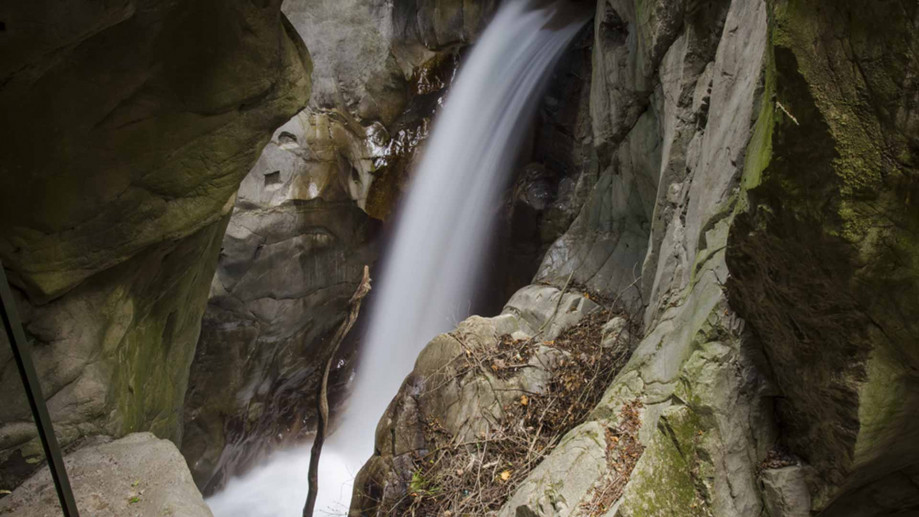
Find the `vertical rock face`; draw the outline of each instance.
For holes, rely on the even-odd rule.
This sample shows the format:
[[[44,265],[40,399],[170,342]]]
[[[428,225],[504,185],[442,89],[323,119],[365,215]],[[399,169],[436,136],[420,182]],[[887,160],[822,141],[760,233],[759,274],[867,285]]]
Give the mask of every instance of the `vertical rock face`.
[[[595,291],[636,301],[638,290],[629,288],[639,273],[647,244],[660,159],[657,113],[647,108],[653,87],[649,81],[655,66],[662,58],[660,49],[648,48],[653,42],[643,42],[650,36],[625,28],[618,12],[600,7],[598,11],[595,35],[589,109],[593,130],[591,140],[595,147],[585,170],[596,182],[573,223],[545,254],[536,280],[563,284],[568,278]],[[665,28],[653,37],[673,38],[672,29]],[[673,20],[666,18],[661,23],[674,24]],[[657,25],[643,30],[651,33]]]
[[[185,410],[185,435],[182,450],[201,489],[211,493],[283,441],[299,438],[312,431],[313,397],[327,351],[325,339],[346,314],[348,300],[361,277],[362,267],[376,262],[379,219],[387,219],[403,187],[416,149],[427,135],[428,124],[456,66],[455,51],[470,41],[494,6],[464,7],[464,2],[446,2],[435,5],[363,0],[287,1],[283,9],[308,46],[314,64],[313,95],[308,109],[279,128],[241,185],[218,262],[192,372]],[[435,39],[427,40],[414,27],[438,26]]]
[[[501,514],[549,514],[564,501],[563,515],[576,514],[588,505],[592,515],[758,515],[762,509],[756,469],[773,441],[770,405],[762,395],[768,385],[756,366],[755,344],[739,318],[732,312],[723,284],[728,275],[724,251],[744,164],[743,158],[753,130],[768,39],[765,2],[632,2],[602,1],[598,8],[593,103],[595,136],[622,169],[639,171],[656,189],[643,208],[626,209],[614,202],[587,226],[600,236],[638,216],[647,217],[646,244],[640,256],[630,256],[620,240],[607,245],[612,263],[592,280],[611,283],[619,293],[633,281],[632,295],[644,303],[645,335],[589,420],[566,436],[546,465],[562,465],[566,457],[609,454],[609,443],[593,442],[586,452],[581,446],[594,427],[619,429],[623,407],[637,401],[642,403],[640,440],[645,449],[631,471],[609,471],[593,477],[570,478],[563,469],[538,468],[507,503]],[[597,183],[598,194],[617,192],[609,184]],[[614,493],[596,505],[596,493]],[[644,260],[639,274],[634,259]]]
[[[594,159],[583,178],[595,182],[571,228],[550,248],[536,279],[562,286],[569,279],[633,307],[647,306],[645,336],[588,419],[563,437],[555,450],[519,484],[499,515],[706,515],[716,511],[723,515],[756,515],[762,508],[756,472],[772,441],[771,409],[761,395],[764,385],[741,320],[730,309],[723,285],[728,273],[723,254],[730,222],[725,216],[736,201],[745,150],[753,129],[767,45],[767,13],[765,2],[720,2],[697,4],[602,1],[596,16],[590,110],[593,123]],[[642,407],[638,437],[645,451],[626,472],[608,471],[606,465],[616,450],[603,436],[622,429],[625,406]]]
[[[515,292],[532,281],[546,252],[562,234],[566,233],[572,222],[578,215],[584,202],[596,179],[597,169],[596,155],[593,148],[590,112],[590,85],[582,79],[591,75],[592,43],[592,32],[588,26],[573,42],[551,77],[544,99],[538,109],[530,141],[526,143],[521,158],[525,165],[517,171],[517,177],[511,193],[512,198],[509,208],[509,235],[497,237],[509,243],[508,248],[503,250],[507,271],[503,284],[496,282],[494,296],[502,303]]]
[[[181,415],[189,371],[219,247],[238,185],[273,130],[305,105],[309,95],[310,62],[305,46],[281,14],[279,1],[240,4],[215,1],[177,4],[152,0],[142,0],[102,6],[96,2],[69,2],[66,7],[43,1],[4,6],[0,101],[4,128],[12,128],[0,143],[0,254],[19,295],[19,306],[58,435],[64,446],[89,434],[119,435],[144,429],[178,442],[181,438]],[[41,452],[7,344],[0,345],[0,388],[6,395],[0,413],[0,485],[8,489],[34,468]]]
[[[599,0],[596,18],[590,100],[593,152],[581,180],[595,183],[572,224],[548,251],[536,279],[559,286],[571,281],[626,302],[643,316],[645,334],[591,415],[561,439],[556,449],[515,488],[498,515],[713,516],[890,515],[919,508],[917,426],[916,300],[917,170],[917,7],[899,2],[856,2]],[[638,406],[640,449],[627,469],[613,469],[622,451],[602,433],[619,436]],[[411,407],[410,397],[402,392],[381,424],[383,430],[398,424],[391,409]],[[352,514],[373,511],[372,495],[356,492]],[[387,480],[376,456],[362,475]],[[385,458],[388,437],[379,434],[377,444]],[[420,362],[405,386],[413,384],[424,366]],[[426,442],[415,440],[413,447],[424,452]]]
[[[759,116],[760,140],[744,177],[746,205],[731,231],[728,258],[732,274],[730,298],[758,335],[780,393],[776,408],[786,446],[808,464],[814,509],[829,515],[884,515],[919,506],[919,417],[919,350],[916,340],[919,335],[919,269],[915,252],[919,239],[919,211],[912,200],[919,190],[917,103],[919,63],[917,7],[884,1],[866,8],[858,2],[836,2],[823,8],[778,0],[773,6],[772,49],[767,88],[776,108]]]

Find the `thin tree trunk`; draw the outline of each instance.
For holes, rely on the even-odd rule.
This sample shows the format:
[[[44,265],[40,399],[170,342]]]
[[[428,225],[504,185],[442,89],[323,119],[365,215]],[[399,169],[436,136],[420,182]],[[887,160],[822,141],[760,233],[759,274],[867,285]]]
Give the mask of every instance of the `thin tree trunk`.
[[[349,302],[350,308],[349,314],[336,331],[332,338],[331,345],[324,368],[323,376],[318,390],[317,403],[318,422],[316,435],[312,445],[309,468],[308,482],[309,486],[307,499],[303,512],[303,517],[312,517],[318,494],[318,468],[321,452],[327,432],[329,416],[328,395],[328,380],[332,362],[341,343],[353,326],[358,316],[362,300],[367,295],[371,288],[370,283],[369,267],[364,265],[362,280]]]

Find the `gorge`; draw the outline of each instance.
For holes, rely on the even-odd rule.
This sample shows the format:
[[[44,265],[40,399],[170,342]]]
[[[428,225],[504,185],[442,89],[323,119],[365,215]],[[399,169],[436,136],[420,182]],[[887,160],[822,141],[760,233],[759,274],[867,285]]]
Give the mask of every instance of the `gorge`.
[[[515,0],[296,0],[167,2],[156,0],[37,2],[0,5],[0,114],[0,249],[83,515],[212,515],[237,515],[298,513],[307,489],[293,474],[315,429],[314,398],[330,335],[342,320],[365,263],[374,274],[374,293],[336,360],[332,380],[333,433],[322,461],[341,466],[327,485],[354,483],[334,511],[351,515],[880,516],[919,513],[917,262],[916,154],[919,149],[919,6],[907,1],[687,0],[564,0],[564,13],[588,12],[583,30],[571,16],[541,19],[554,2]],[[55,515],[59,510],[5,335],[0,344],[0,490],[0,515]],[[504,92],[533,86],[532,121],[509,115]],[[546,30],[556,35],[557,65],[525,54]],[[275,464],[266,484],[301,504],[271,507],[281,496],[239,485]],[[463,93],[478,53],[483,53],[485,94]],[[440,190],[424,186],[432,168],[444,173]],[[480,223],[462,224],[460,200]],[[552,69],[544,84],[520,77]]]

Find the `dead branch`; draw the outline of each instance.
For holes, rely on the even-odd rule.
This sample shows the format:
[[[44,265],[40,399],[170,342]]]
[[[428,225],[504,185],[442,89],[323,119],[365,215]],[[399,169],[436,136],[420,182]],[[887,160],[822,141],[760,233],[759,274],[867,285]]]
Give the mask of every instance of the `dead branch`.
[[[331,366],[338,349],[344,339],[353,326],[358,316],[362,300],[371,291],[369,267],[365,265],[363,271],[363,278],[349,302],[350,308],[349,314],[333,335],[324,368],[322,379],[318,389],[317,404],[318,421],[316,434],[311,451],[308,480],[309,487],[307,499],[303,511],[303,517],[312,517],[318,494],[318,465],[328,426],[329,415],[328,396],[328,382]]]

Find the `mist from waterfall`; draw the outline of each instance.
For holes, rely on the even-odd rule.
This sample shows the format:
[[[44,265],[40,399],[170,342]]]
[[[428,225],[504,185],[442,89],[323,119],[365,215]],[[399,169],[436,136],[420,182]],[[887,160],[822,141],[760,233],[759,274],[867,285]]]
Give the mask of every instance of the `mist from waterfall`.
[[[508,0],[474,46],[451,87],[401,209],[383,271],[374,272],[377,299],[363,343],[360,365],[352,392],[337,427],[324,446],[320,469],[320,486],[317,515],[346,515],[352,478],[373,452],[375,427],[426,343],[437,334],[448,330],[467,317],[501,195],[509,179],[526,130],[554,67],[569,43],[588,19],[586,15],[572,13],[565,1]],[[265,465],[230,483],[225,491],[208,501],[217,517],[299,516],[306,493],[306,475],[309,455],[307,447],[275,454]]]

